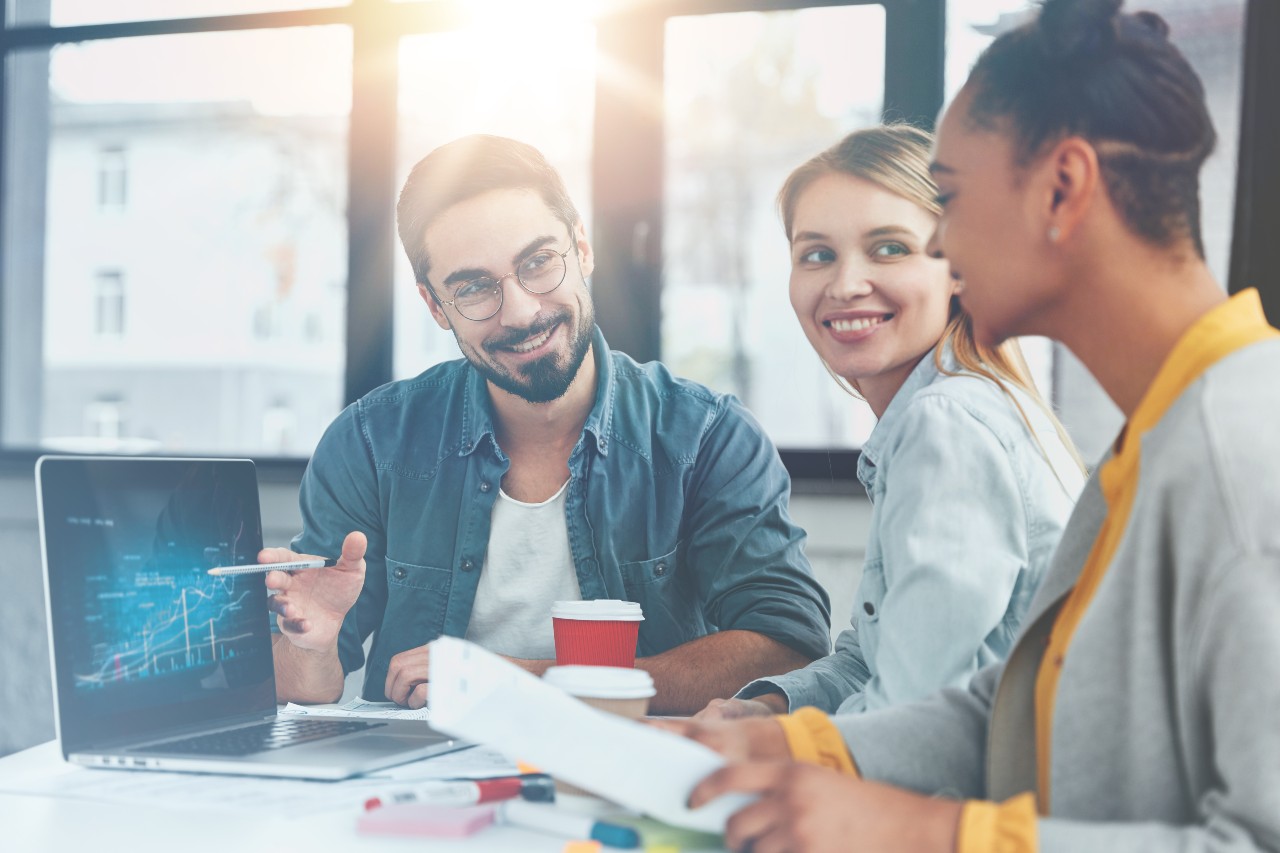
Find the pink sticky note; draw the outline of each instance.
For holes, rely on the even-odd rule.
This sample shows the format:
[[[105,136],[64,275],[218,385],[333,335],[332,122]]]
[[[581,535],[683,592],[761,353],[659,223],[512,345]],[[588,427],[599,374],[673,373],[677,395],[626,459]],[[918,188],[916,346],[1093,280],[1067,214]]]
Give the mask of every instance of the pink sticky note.
[[[494,822],[495,810],[490,804],[464,807],[452,807],[418,803],[408,803],[377,808],[360,815],[357,825],[358,832],[369,834],[454,837],[467,836]]]

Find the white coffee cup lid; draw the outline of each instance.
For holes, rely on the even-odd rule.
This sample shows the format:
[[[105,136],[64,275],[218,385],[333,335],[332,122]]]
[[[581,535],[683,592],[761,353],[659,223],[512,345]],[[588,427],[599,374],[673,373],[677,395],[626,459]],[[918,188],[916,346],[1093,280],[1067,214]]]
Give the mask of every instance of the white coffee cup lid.
[[[651,676],[647,671],[640,669],[602,666],[566,665],[548,667],[543,677],[544,681],[562,689],[573,696],[604,699],[627,699],[650,698],[656,693]]]
[[[595,621],[643,621],[642,611],[639,603],[619,600],[601,599],[599,600],[567,601],[557,601],[553,603],[551,617],[556,618]]]

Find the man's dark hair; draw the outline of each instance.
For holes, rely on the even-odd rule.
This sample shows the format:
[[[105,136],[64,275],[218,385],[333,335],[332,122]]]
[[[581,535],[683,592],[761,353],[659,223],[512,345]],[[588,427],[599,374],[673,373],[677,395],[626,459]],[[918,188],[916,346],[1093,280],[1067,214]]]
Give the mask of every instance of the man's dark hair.
[[[470,135],[438,147],[415,165],[402,188],[397,207],[398,232],[418,283],[427,285],[430,264],[424,245],[425,231],[432,221],[449,207],[490,191],[505,189],[527,189],[536,192],[559,219],[572,229],[580,218],[559,175],[538,150],[526,143],[491,135]]]
[[[1019,162],[1027,163],[1046,145],[1073,134],[1087,139],[1096,149],[1107,192],[1127,226],[1147,241],[1164,247],[1189,238],[1200,256],[1204,255],[1199,223],[1199,170],[1215,144],[1215,134],[1205,101],[1202,83],[1183,55],[1168,39],[1168,24],[1152,12],[1121,13],[1122,0],[1045,0],[1035,20],[997,38],[978,59],[967,86],[974,92],[969,118],[988,129],[1004,120],[1013,133]]]

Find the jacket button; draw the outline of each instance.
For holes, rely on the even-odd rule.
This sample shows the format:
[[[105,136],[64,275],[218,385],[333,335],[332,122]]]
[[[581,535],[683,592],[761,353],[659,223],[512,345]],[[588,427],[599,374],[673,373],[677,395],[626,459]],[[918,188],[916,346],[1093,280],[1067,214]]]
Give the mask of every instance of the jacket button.
[[[486,481],[481,483],[479,488],[482,493],[487,493],[491,487],[489,483]]]
[[[864,603],[863,607],[865,612],[869,615],[875,615],[875,608],[872,603],[868,601]]]
[[[464,559],[461,564],[462,571],[472,571],[474,567],[473,561],[469,559]]]
[[[398,580],[402,580],[408,575],[405,569],[401,567],[397,567],[393,572],[393,576]]]
[[[655,576],[659,577],[663,577],[667,572],[667,565],[663,562],[659,562],[655,567],[654,572]]]

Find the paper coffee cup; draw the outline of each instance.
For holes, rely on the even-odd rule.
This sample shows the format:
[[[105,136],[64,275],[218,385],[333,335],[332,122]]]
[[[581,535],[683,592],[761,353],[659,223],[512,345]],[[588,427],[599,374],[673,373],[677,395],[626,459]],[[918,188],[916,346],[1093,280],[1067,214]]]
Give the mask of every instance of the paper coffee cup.
[[[602,599],[585,601],[556,601],[551,609],[557,666],[571,665],[634,667],[639,624],[644,619],[639,603],[617,600]]]
[[[656,693],[650,674],[645,670],[612,666],[565,665],[549,667],[544,674],[543,681],[562,689],[579,700],[600,710],[636,721],[647,713],[650,700]],[[557,792],[563,794],[596,796],[589,791],[556,779]]]

